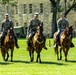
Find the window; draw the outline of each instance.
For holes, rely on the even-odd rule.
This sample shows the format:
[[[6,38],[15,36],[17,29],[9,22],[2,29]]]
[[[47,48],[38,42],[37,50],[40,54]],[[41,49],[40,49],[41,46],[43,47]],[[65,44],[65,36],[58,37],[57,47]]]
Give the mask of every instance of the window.
[[[9,6],[7,6],[7,13],[9,13]]]
[[[25,22],[24,21],[24,26],[27,27],[27,23]]]
[[[16,23],[16,26],[18,26],[18,23]]]
[[[40,13],[43,13],[43,3],[40,3]]]
[[[24,15],[26,12],[26,4],[22,5],[24,6]]]
[[[29,13],[32,13],[32,4],[29,4]]]
[[[18,6],[16,6],[16,14],[18,14]]]

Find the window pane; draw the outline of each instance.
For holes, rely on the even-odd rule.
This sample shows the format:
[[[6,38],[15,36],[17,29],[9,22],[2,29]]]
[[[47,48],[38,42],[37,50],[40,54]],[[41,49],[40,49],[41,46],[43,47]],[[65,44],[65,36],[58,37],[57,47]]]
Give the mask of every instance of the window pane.
[[[43,3],[40,3],[40,13],[43,13]]]
[[[32,4],[29,4],[29,13],[32,13]]]
[[[26,4],[24,4],[24,15],[26,12]]]

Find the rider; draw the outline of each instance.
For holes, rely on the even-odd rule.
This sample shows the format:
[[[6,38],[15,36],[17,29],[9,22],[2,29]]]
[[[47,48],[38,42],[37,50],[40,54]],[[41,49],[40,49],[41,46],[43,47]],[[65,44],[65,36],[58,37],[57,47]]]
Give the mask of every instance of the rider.
[[[59,38],[62,31],[63,33],[63,30],[67,27],[69,27],[69,23],[67,19],[65,17],[65,13],[61,13],[61,17],[57,22],[58,29],[56,38],[56,42],[54,46],[55,47],[57,47],[59,43]],[[71,43],[71,47],[74,47],[74,45],[75,44]]]
[[[29,46],[30,45],[30,41],[34,35],[36,33],[38,24],[40,24],[41,23],[39,19],[38,20],[38,15],[40,14],[36,13],[34,14],[34,18],[31,20],[27,30],[27,35],[29,36],[27,40],[27,47],[28,45],[27,50]],[[44,43],[46,40],[45,35],[44,37]],[[45,48],[47,50],[46,46],[44,46],[44,50]]]
[[[1,37],[1,46],[5,45],[4,44],[4,40],[8,30],[9,29],[12,27],[13,29],[13,23],[10,19],[9,21],[9,15],[7,14],[5,14],[5,18],[2,22],[1,27],[2,36]],[[19,48],[17,41],[17,37],[16,36],[14,32],[14,34],[15,44],[16,48]]]

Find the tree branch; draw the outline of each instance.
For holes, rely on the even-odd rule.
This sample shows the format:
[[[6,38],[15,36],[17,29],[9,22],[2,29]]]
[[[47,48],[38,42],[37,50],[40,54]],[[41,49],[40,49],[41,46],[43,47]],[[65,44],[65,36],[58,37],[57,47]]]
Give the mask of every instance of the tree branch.
[[[76,3],[74,3],[65,13],[65,17],[70,11],[70,10],[76,6]]]
[[[56,4],[55,0],[50,0],[50,1],[55,8]]]

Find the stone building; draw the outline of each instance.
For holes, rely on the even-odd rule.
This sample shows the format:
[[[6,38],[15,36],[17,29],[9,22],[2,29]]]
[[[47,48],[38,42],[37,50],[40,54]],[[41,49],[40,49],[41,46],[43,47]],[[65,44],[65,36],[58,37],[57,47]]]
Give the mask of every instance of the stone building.
[[[39,13],[39,19],[43,22],[44,26],[43,24],[44,28],[44,32],[46,36],[49,35],[47,36],[51,36],[52,26],[52,13],[53,15],[52,10],[52,5],[50,1],[51,0],[14,0],[11,2],[15,2],[16,5],[12,6],[10,4],[6,4],[3,9],[3,11],[1,5],[0,7],[1,8],[0,11],[4,12],[1,14],[3,15],[5,13],[9,13],[10,14],[10,18],[13,20],[14,24],[15,27],[19,27],[20,26],[24,27],[24,31],[26,34],[26,29],[29,24],[29,22],[33,17],[34,13],[37,12]],[[69,19],[70,25],[74,24],[72,25],[76,25],[76,11],[75,10],[71,10],[71,11],[67,16],[68,21]],[[65,9],[64,0],[61,0],[61,3],[60,3]],[[68,1],[70,1],[68,0],[66,0]],[[0,21],[2,21],[1,19]],[[70,0],[71,1],[73,0]]]
[[[41,21],[42,23],[43,21],[44,27],[44,32],[47,36],[48,35],[51,33],[51,28],[52,28],[51,24],[52,18],[52,7],[50,6],[52,6],[49,0],[18,0],[18,2],[17,6],[14,7],[14,11],[15,9],[14,14],[14,18],[15,26],[21,26],[21,25],[25,27],[27,27],[29,23],[29,22],[33,17],[34,13],[37,12],[39,13],[39,18]]]

